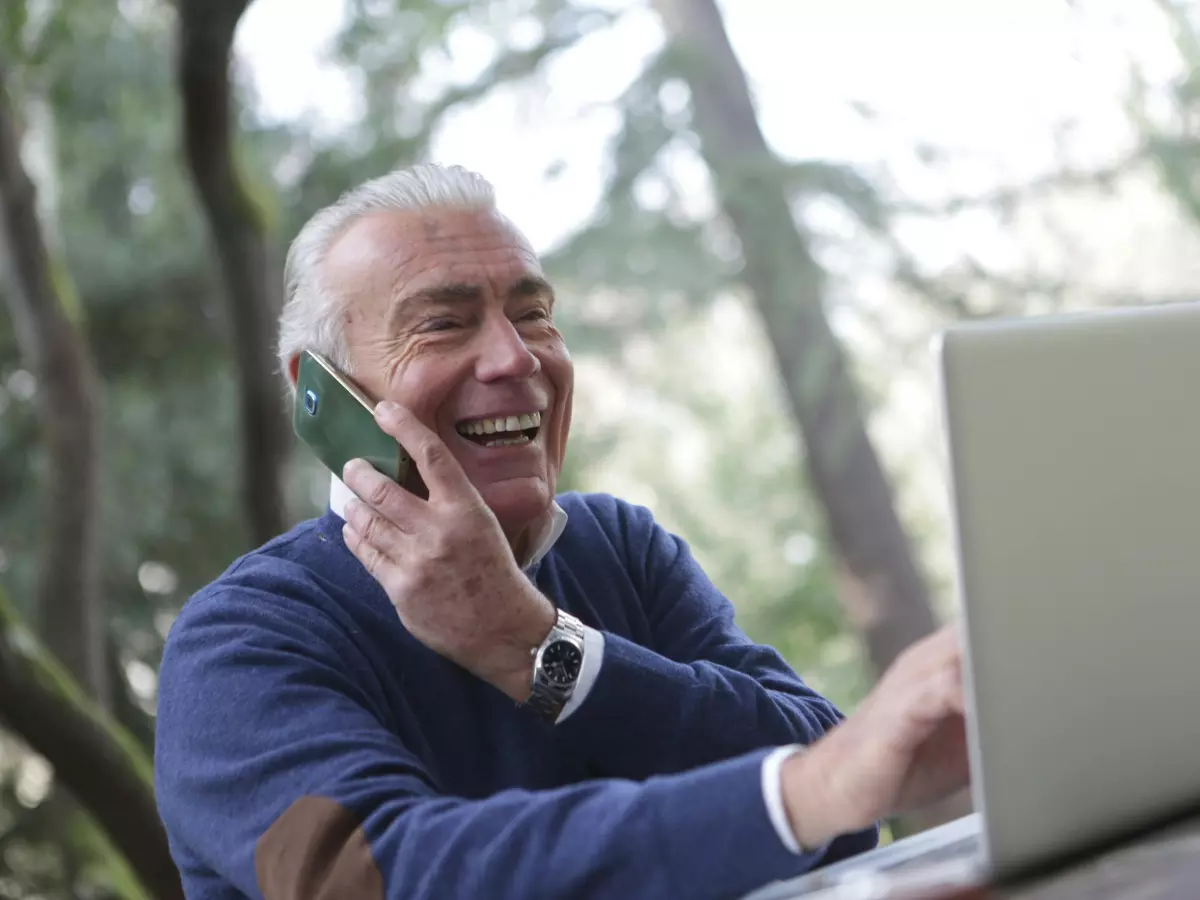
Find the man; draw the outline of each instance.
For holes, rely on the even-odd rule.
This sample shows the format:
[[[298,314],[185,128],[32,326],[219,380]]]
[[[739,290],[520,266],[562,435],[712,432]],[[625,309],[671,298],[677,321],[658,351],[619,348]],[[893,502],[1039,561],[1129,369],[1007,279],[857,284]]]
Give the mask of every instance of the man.
[[[333,477],[329,510],[244,557],[186,604],[169,637],[161,670],[156,759],[158,800],[189,898],[344,898],[725,898],[868,848],[876,843],[878,818],[946,795],[966,783],[958,644],[947,630],[913,647],[848,720],[806,686],[773,650],[751,643],[733,622],[733,612],[677,539],[657,525],[649,512],[606,495],[555,495],[572,413],[572,363],[553,319],[554,295],[527,240],[496,210],[490,185],[465,169],[419,166],[366,183],[315,216],[295,240],[287,265],[288,298],[280,329],[280,361],[295,384],[298,354],[309,347],[329,357],[379,402],[376,420],[412,454],[417,474],[403,489],[360,462]]]

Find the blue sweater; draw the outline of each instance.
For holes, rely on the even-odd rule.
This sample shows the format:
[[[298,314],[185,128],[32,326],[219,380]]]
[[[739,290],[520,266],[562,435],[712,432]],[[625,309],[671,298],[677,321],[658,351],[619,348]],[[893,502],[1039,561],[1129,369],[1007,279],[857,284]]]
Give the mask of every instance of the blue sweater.
[[[606,635],[601,674],[580,708],[560,724],[549,724],[422,645],[404,629],[386,596],[341,542],[341,518],[327,511],[243,557],[186,603],[168,638],[160,675],[156,759],[157,800],[189,898],[354,898],[358,900],[597,898],[733,898],[762,884],[868,849],[878,840],[876,828],[838,839],[822,852],[793,855],[770,825],[760,783],[762,759],[775,745],[812,742],[841,717],[835,708],[805,685],[774,650],[752,643],[734,624],[733,609],[694,562],[684,542],[657,525],[649,512],[605,495],[566,494],[558,499],[569,517],[564,534],[529,575],[550,599]]]

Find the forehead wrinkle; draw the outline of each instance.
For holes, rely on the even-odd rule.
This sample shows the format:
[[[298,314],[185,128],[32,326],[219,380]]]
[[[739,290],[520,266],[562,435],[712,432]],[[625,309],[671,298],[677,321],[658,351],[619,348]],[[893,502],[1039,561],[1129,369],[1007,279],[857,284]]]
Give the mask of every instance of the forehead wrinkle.
[[[460,278],[426,277],[447,265],[448,258],[496,249],[496,232],[478,228],[465,214],[387,211],[366,215],[351,225],[332,245],[326,259],[327,279],[342,286],[343,296],[363,307],[372,306],[382,318],[385,327],[392,328],[401,315],[424,301],[454,301],[450,296],[436,297],[438,290],[462,286],[462,291],[447,290],[447,294],[474,289],[476,301],[487,292],[487,285],[476,284],[479,276],[473,271]],[[524,258],[524,272],[511,274],[512,280],[499,296],[546,294],[552,306],[554,295],[541,270],[540,263],[526,240],[506,218],[491,215],[489,224],[512,240],[518,256]],[[493,277],[484,272],[485,281]],[[460,266],[451,264],[450,271]]]
[[[329,290],[337,291],[339,286],[344,297],[369,301],[373,298],[390,298],[395,294],[405,266],[418,255],[418,249],[397,241],[388,231],[384,217],[376,214],[366,216],[356,221],[333,242],[326,256],[324,267],[324,279]]]

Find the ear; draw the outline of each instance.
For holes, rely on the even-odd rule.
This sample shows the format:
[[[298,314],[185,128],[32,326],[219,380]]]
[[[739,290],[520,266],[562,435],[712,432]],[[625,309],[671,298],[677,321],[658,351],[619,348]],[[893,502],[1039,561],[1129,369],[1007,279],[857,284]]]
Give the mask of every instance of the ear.
[[[294,390],[298,381],[298,371],[300,359],[300,353],[294,353],[289,360],[287,370],[289,381]]]

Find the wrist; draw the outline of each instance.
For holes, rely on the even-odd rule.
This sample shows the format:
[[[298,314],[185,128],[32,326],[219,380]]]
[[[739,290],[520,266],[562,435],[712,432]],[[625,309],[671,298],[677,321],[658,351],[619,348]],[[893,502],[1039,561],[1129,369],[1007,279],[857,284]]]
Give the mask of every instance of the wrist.
[[[518,703],[524,703],[530,695],[533,679],[535,651],[550,633],[556,623],[556,610],[552,603],[533,586],[529,584],[528,598],[522,605],[525,611],[514,623],[510,631],[496,647],[486,673],[480,673],[483,678]]]
[[[837,811],[829,796],[829,780],[822,768],[822,756],[818,742],[810,752],[794,754],[783,761],[780,771],[780,778],[784,808],[789,826],[800,848],[807,850],[818,849],[847,830],[838,820]]]
[[[523,705],[532,712],[550,721],[558,722],[574,696],[585,667],[587,629],[578,618],[562,610],[556,610],[555,625],[533,654],[534,661],[531,691]]]

